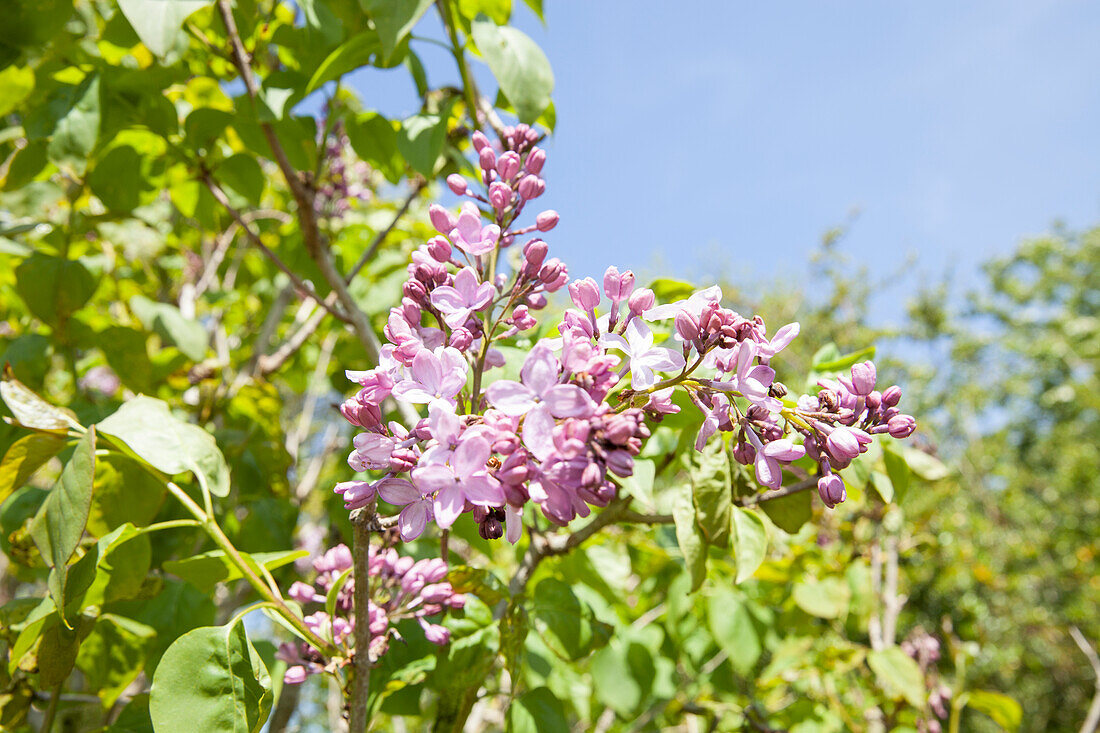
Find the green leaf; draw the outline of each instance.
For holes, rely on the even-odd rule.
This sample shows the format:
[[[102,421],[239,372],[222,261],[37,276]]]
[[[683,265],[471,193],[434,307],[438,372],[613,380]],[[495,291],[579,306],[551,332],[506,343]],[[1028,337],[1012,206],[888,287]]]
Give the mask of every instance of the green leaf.
[[[398,149],[397,133],[392,123],[383,116],[373,112],[366,112],[358,115],[347,122],[346,131],[351,145],[356,154],[385,176],[390,183],[397,183],[404,173],[404,160]]]
[[[163,563],[163,569],[191,583],[201,590],[210,592],[218,582],[226,582],[243,577],[239,568],[225,557],[224,550],[215,550],[180,560],[170,560]],[[242,556],[270,570],[289,564],[300,558],[308,556],[308,550],[293,550],[274,552],[241,553]]]
[[[796,534],[802,526],[812,518],[813,512],[811,491],[802,491],[782,497],[762,502],[758,505],[775,525],[789,534]]]
[[[39,666],[40,684],[45,688],[51,688],[61,684],[67,679],[75,664],[83,635],[88,634],[86,629],[82,635],[79,629],[86,624],[79,624],[77,628],[71,629],[59,623],[53,623],[47,625],[42,635],[37,654]],[[90,629],[89,622],[86,627]]]
[[[81,262],[36,253],[16,268],[16,290],[32,313],[50,326],[56,327],[85,305],[96,290],[97,280]]]
[[[434,174],[446,140],[446,120],[439,115],[419,114],[404,120],[401,130],[397,137],[397,148],[403,157],[414,170],[429,178]]]
[[[81,645],[76,665],[83,673],[88,690],[98,695],[104,707],[109,708],[144,669],[147,647],[156,634],[155,629],[130,619],[110,614],[104,614],[98,618],[91,632]]]
[[[96,473],[92,504],[88,524],[88,531],[98,537],[104,536],[124,524],[129,523],[139,527],[145,526],[153,520],[162,504],[167,490],[166,484],[142,469],[139,462],[119,453],[110,453],[97,459]]]
[[[568,733],[571,729],[565,715],[563,705],[547,687],[539,687],[522,695],[512,703],[508,710],[507,727],[508,733]]]
[[[243,200],[254,205],[259,205],[267,178],[253,154],[243,153],[238,153],[224,160],[215,170],[215,176],[222,182],[229,192],[235,194]]]
[[[59,453],[66,443],[65,438],[45,433],[35,433],[21,438],[11,445],[0,463],[0,504],[13,492],[25,484],[37,470]]]
[[[488,569],[470,567],[465,565],[451,567],[446,577],[456,592],[473,594],[479,598],[485,603],[491,606],[508,597],[508,590],[504,583]]]
[[[879,471],[871,471],[870,484],[873,487],[884,503],[888,504],[893,501],[895,492],[894,487],[888,475]]]
[[[808,579],[795,584],[793,591],[793,597],[797,605],[805,612],[816,617],[829,619],[838,618],[847,613],[850,597],[850,588],[842,579],[834,577],[828,577],[821,580]]]
[[[867,656],[868,664],[875,674],[879,686],[888,694],[905,699],[909,704],[919,708],[924,706],[926,694],[923,674],[918,664],[896,645],[882,650],[872,651]]]
[[[915,476],[928,481],[935,481],[943,479],[950,475],[948,467],[937,458],[916,448],[904,447],[902,453],[906,464]]]
[[[330,53],[314,72],[305,90],[307,96],[325,84],[361,67],[370,64],[382,51],[382,44],[376,31],[366,31],[352,37]]]
[[[767,531],[763,521],[757,513],[751,510],[734,507],[732,513],[733,548],[737,571],[735,582],[739,584],[752,576],[763,561],[766,555],[768,540]]]
[[[0,71],[0,116],[6,116],[17,108],[30,94],[33,90],[35,85],[34,71],[28,67],[12,66]]]
[[[695,592],[702,584],[706,575],[707,548],[705,540],[697,524],[690,485],[684,484],[676,488],[673,498],[672,511],[678,545],[684,557],[686,568],[691,578],[691,590]]]
[[[903,501],[910,485],[911,471],[903,456],[893,442],[884,442],[883,447],[883,458],[888,477],[894,490],[894,500],[899,503]]]
[[[533,595],[530,616],[534,627],[548,647],[556,654],[568,661],[577,661],[608,642],[612,630],[610,626],[597,620],[590,607],[577,598],[569,584],[554,578],[549,578],[540,582],[536,587]]]
[[[657,278],[650,285],[659,302],[667,303],[687,298],[696,290],[695,286],[689,283],[683,281],[667,278]]]
[[[208,335],[205,328],[196,321],[185,318],[175,305],[153,301],[142,295],[135,295],[129,302],[130,308],[146,329],[155,332],[166,342],[174,345],[189,358],[194,361],[200,361],[206,354]]]
[[[706,541],[710,544],[718,546],[728,546],[731,522],[732,492],[731,470],[724,440],[716,439],[708,442],[702,451],[696,455],[690,474],[697,523]]]
[[[396,48],[405,38],[431,5],[432,0],[360,0],[361,7],[371,18],[375,26],[385,60],[390,60]]]
[[[266,721],[272,702],[271,681],[265,665],[248,638],[242,619],[228,625],[195,629],[177,639],[162,657],[154,673],[150,701],[150,713],[155,730],[159,733],[193,733],[197,731],[222,731],[226,733],[257,733]]]
[[[142,158],[131,145],[121,145],[111,149],[95,166],[88,176],[88,184],[94,193],[109,210],[126,213],[142,205],[143,192],[151,189],[151,184],[142,176]]]
[[[48,403],[19,381],[15,379],[9,366],[5,365],[0,384],[0,395],[19,425],[35,430],[48,431],[65,431],[70,428],[82,429],[71,411]]]
[[[78,546],[86,525],[91,503],[94,476],[96,434],[93,426],[78,443],[69,461],[65,466],[59,479],[40,508],[31,525],[30,531],[35,543],[48,565],[55,568],[65,566]],[[57,599],[59,607],[62,607],[61,599]]]
[[[63,108],[52,127],[47,153],[50,160],[61,165],[68,165],[80,174],[84,172],[87,158],[94,148],[99,136],[101,116],[100,76],[93,74],[85,79],[81,84],[66,91],[60,99],[59,106]]]
[[[155,398],[140,395],[124,403],[119,409],[99,424],[100,431],[121,440],[138,456],[160,471],[172,475],[192,471],[214,496],[225,497],[230,492],[229,471],[224,458],[213,437],[202,428],[178,419],[171,412],[167,404]]]
[[[1014,731],[1019,728],[1022,721],[1022,709],[1019,703],[1011,697],[997,692],[985,690],[977,690],[966,693],[966,705],[989,716],[996,723],[1007,731]]]
[[[501,90],[512,104],[521,121],[530,123],[535,121],[550,103],[554,84],[554,77],[548,59],[534,41],[518,29],[507,26],[499,26],[491,20],[477,20],[472,23],[472,35],[479,51],[498,81]]]
[[[0,26],[0,44],[15,47],[24,47],[39,46],[52,38],[73,15],[73,0],[41,0],[31,3],[20,0],[8,0],[1,5],[4,22]]]
[[[590,669],[594,684],[594,690],[598,700],[624,718],[630,719],[643,709],[651,693],[655,674],[655,668],[652,652],[642,644],[625,638],[617,638],[606,648],[601,650],[593,657]]]
[[[818,360],[818,355],[832,356],[831,352],[824,352],[820,351],[815,356],[812,367],[814,371],[822,373],[837,373],[848,369],[855,364],[867,360],[873,359],[875,354],[875,347],[872,346],[846,355]]]
[[[752,616],[742,595],[727,588],[721,588],[708,599],[707,612],[708,625],[715,640],[727,654],[734,669],[741,674],[747,674],[760,658],[763,648],[760,638],[753,624]]]
[[[465,18],[472,21],[480,14],[484,14],[499,25],[507,25],[510,19],[512,10],[512,0],[458,0],[457,5],[458,12]]]
[[[186,18],[199,9],[210,4],[212,0],[119,0],[119,7],[142,42],[153,54],[163,58],[176,44]]]
[[[640,501],[649,508],[654,508],[654,483],[656,471],[656,465],[652,460],[636,458],[634,462],[633,472],[631,476],[624,478],[621,482],[628,495]]]

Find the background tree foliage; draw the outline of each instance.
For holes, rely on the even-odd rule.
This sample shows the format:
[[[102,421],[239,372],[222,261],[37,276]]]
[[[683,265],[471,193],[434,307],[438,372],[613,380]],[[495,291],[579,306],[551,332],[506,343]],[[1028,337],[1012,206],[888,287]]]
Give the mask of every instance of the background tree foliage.
[[[167,730],[185,720],[189,729],[338,728],[343,698],[318,683],[286,687],[273,648],[292,633],[259,612],[239,619],[270,576],[284,589],[307,568],[302,556],[352,537],[347,515],[329,489],[343,477],[350,432],[333,407],[349,389],[342,370],[369,366],[388,307],[399,300],[409,251],[430,236],[423,203],[439,178],[460,168],[472,107],[495,125],[502,114],[553,128],[552,73],[542,51],[512,26],[509,1],[250,0],[7,1],[0,36],[0,174],[0,361],[6,364],[1,442],[0,727],[15,730]],[[781,379],[839,371],[866,355],[851,352],[877,338],[894,346],[891,372],[921,407],[923,451],[892,444],[857,461],[847,504],[829,514],[805,491],[757,504],[738,465],[720,447],[696,457],[689,449],[700,419],[688,410],[663,422],[626,489],[634,500],[568,547],[552,545],[522,578],[519,550],[480,539],[470,523],[456,525],[451,558],[452,578],[472,599],[447,621],[454,641],[440,650],[413,634],[387,654],[371,679],[376,727],[533,730],[911,730],[932,716],[928,695],[946,684],[957,729],[1076,730],[1093,691],[1091,671],[1067,634],[1072,624],[1097,641],[1097,276],[1100,232],[1035,241],[988,270],[989,282],[959,314],[930,292],[913,309],[912,326],[888,332],[867,326],[867,301],[877,287],[838,263],[838,244],[828,239],[807,300],[784,287],[757,294],[725,289],[737,309],[804,324]],[[411,75],[423,105],[408,119],[386,119],[340,81],[363,65]],[[452,48],[463,87],[434,85],[416,50],[428,42]],[[942,639],[940,663],[918,664],[898,646],[924,631]],[[479,56],[498,80],[495,106],[483,100],[468,69]],[[195,658],[225,657],[201,686],[188,687]],[[441,38],[412,37],[411,28],[429,12],[441,19]],[[686,283],[659,278],[652,286],[667,301],[691,291]],[[323,116],[304,115],[297,104],[320,89]],[[226,690],[240,690],[245,704],[226,712]],[[439,551],[424,541],[411,550],[419,557]],[[150,702],[150,687],[180,691]]]

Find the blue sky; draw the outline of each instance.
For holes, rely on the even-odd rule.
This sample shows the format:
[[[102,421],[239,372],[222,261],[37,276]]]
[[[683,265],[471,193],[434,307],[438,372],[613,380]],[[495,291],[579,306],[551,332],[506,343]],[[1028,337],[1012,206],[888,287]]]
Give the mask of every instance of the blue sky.
[[[952,273],[957,283],[973,283],[978,262],[1009,251],[1022,237],[1047,231],[1056,219],[1080,229],[1100,222],[1100,4],[1083,0],[798,3],[696,2],[669,12],[670,4],[546,1],[546,27],[518,0],[513,21],[543,47],[555,71],[558,129],[548,143],[546,206],[559,210],[563,221],[547,240],[577,275],[597,275],[608,263],[705,279],[721,258],[721,268],[748,278],[792,272],[801,279],[822,233],[859,211],[841,247],[882,276],[897,270],[914,254],[918,262],[899,285],[899,294],[909,294],[925,279]],[[416,95],[404,74],[367,71],[352,79],[368,103],[396,116],[415,112]],[[452,61],[443,50],[417,42],[434,85],[456,79]],[[428,16],[415,32],[438,37],[438,22]],[[486,66],[474,63],[483,88],[495,88]]]

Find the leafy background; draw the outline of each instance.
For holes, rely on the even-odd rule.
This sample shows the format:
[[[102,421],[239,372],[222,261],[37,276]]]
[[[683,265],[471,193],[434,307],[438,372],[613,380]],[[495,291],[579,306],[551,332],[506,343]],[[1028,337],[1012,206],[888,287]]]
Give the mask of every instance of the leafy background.
[[[226,556],[231,547],[285,588],[309,566],[303,556],[352,536],[347,516],[329,489],[348,472],[342,458],[351,436],[333,407],[349,389],[342,370],[365,367],[389,306],[398,300],[409,251],[432,234],[424,212],[443,175],[462,169],[470,108],[480,99],[469,65],[484,62],[497,80],[492,114],[554,127],[553,78],[546,56],[513,25],[511,3],[470,0],[441,3],[239,0],[231,12],[257,85],[243,84],[228,26],[215,3],[193,0],[9,2],[0,34],[0,173],[0,361],[11,365],[4,382],[4,415],[23,426],[0,425],[0,531],[1,725],[7,729],[138,731],[156,729],[334,729],[340,726],[342,697],[323,683],[284,688],[273,648],[290,633],[262,613],[238,614],[263,595]],[[827,233],[806,284],[782,277],[765,287],[742,272],[722,282],[729,305],[779,324],[798,318],[804,333],[784,361],[783,381],[842,368],[876,342],[881,376],[902,385],[922,425],[917,449],[889,445],[857,462],[848,503],[829,513],[806,492],[757,506],[725,450],[684,451],[698,426],[688,410],[660,426],[628,490],[643,521],[611,526],[568,553],[547,557],[519,593],[508,587],[519,553],[459,525],[451,547],[455,576],[473,596],[465,612],[447,620],[455,641],[440,651],[410,632],[373,677],[376,728],[559,730],[910,730],[928,716],[928,693],[942,683],[953,691],[951,722],[961,730],[1078,730],[1094,691],[1093,672],[1069,631],[1098,640],[1097,382],[1100,232],[1056,231],[987,266],[985,282],[958,308],[934,285],[915,299],[900,326],[869,326],[869,302],[888,288],[845,258],[842,232]],[[391,120],[341,81],[364,65],[411,78],[422,100],[415,115]],[[361,194],[345,213],[314,205],[337,168],[317,129],[365,164]],[[454,50],[462,86],[434,85],[417,49],[442,44]],[[923,671],[897,644],[925,632],[939,637],[942,660]],[[409,30],[425,14],[439,14],[444,35],[414,39]],[[180,494],[201,511],[207,495],[222,536],[201,525]],[[691,285],[659,278],[652,285],[664,299],[680,298]],[[326,114],[318,120],[297,110],[300,101],[319,90]],[[223,655],[195,685],[196,659]],[[424,557],[436,549],[424,541],[410,550]]]

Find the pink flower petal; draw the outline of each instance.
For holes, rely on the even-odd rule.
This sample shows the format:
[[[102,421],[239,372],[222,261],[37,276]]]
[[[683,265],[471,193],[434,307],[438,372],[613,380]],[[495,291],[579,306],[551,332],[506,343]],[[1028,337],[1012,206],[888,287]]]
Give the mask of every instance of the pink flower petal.
[[[452,483],[450,487],[440,490],[437,494],[434,504],[434,510],[436,521],[440,528],[447,529],[451,527],[463,511],[465,501],[461,488],[456,484]]]
[[[544,401],[552,416],[560,418],[573,417],[585,417],[593,414],[596,408],[594,401],[586,392],[576,385],[556,385],[544,393]]]
[[[502,380],[492,383],[486,390],[486,397],[494,407],[509,416],[521,416],[536,406],[536,395],[531,389],[517,382],[506,380]]]

